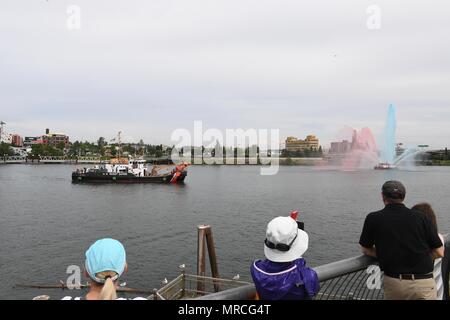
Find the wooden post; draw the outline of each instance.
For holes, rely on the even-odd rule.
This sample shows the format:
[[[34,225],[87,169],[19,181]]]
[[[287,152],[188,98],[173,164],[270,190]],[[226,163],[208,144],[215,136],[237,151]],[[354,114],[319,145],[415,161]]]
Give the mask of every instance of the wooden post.
[[[218,267],[217,259],[212,231],[211,227],[207,229],[206,234],[206,238],[209,257],[211,269],[212,277],[215,278],[220,278]],[[215,282],[214,284],[215,292],[219,292],[220,291],[220,287],[219,283]]]
[[[218,267],[217,259],[212,231],[211,226],[207,225],[199,225],[198,228],[198,240],[197,263],[197,275],[201,277],[205,277],[205,239],[206,243],[210,262],[211,272],[213,278],[220,278]],[[197,287],[197,292],[205,292],[205,284],[204,280],[198,280]],[[220,285],[215,280],[214,284],[214,288],[216,292],[220,291]]]
[[[207,228],[211,228],[209,226],[201,225],[199,226],[198,227],[198,240],[197,261],[197,275],[201,277],[205,277],[205,237]],[[197,291],[200,292],[204,292],[205,290],[205,284],[204,280],[199,280],[197,283]]]

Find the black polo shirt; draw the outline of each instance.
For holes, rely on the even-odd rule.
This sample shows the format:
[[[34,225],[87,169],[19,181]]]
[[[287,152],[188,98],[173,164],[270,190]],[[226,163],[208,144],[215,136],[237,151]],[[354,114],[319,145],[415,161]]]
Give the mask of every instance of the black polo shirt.
[[[366,218],[360,240],[360,245],[367,248],[376,247],[377,255],[381,270],[393,274],[426,274],[432,272],[435,267],[430,254],[432,250],[440,247],[443,245],[438,235],[437,230],[433,227],[431,222],[423,213],[409,209],[404,204],[389,204],[381,211],[370,213]]]

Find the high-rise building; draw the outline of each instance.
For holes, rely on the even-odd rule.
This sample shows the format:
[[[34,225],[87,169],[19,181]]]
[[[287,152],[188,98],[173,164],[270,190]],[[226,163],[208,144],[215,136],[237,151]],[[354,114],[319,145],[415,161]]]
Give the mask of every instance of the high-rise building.
[[[11,137],[11,144],[14,146],[18,147],[22,147],[23,145],[23,139],[20,135],[16,134],[12,134]]]
[[[11,142],[11,135],[5,132],[4,125],[6,125],[6,123],[2,121],[0,121],[0,142],[2,143],[6,143],[10,144]]]
[[[340,142],[333,142],[331,143],[331,147],[329,153],[332,154],[344,154],[350,151],[352,146],[352,142],[351,144],[348,140],[344,140]]]
[[[318,150],[320,146],[319,144],[319,140],[316,136],[312,135],[308,135],[305,140],[294,138],[296,137],[288,137],[286,140],[286,150],[296,152],[296,151],[313,150]]]

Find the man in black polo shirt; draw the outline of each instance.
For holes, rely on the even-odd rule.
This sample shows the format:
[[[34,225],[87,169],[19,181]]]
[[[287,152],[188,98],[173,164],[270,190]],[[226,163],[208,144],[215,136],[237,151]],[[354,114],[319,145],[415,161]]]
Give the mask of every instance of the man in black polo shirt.
[[[370,213],[366,218],[360,240],[360,244],[364,254],[378,258],[381,270],[384,271],[384,290],[385,300],[437,300],[436,284],[433,278],[434,259],[443,257],[444,248],[437,232],[427,217],[421,213],[407,208],[403,203],[407,191],[401,182],[395,181],[387,181],[382,188],[382,196],[385,207],[382,211]]]

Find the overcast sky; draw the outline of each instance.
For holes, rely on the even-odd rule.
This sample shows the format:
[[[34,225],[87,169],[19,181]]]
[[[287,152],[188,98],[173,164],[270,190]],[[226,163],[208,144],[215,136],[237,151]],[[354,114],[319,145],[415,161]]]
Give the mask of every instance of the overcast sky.
[[[313,1],[281,0],[129,0],[119,1],[0,0],[0,120],[7,122],[7,131],[25,136],[42,134],[47,126],[53,131],[67,133],[72,139],[95,140],[101,135],[111,139],[120,129],[128,139],[143,139],[147,143],[169,143],[172,131],[178,128],[193,129],[193,120],[202,120],[205,128],[279,128],[282,138],[290,135],[301,137],[315,133],[325,145],[337,138],[342,127],[370,127],[380,141],[389,103],[395,104],[398,111],[398,140],[410,144],[430,144],[436,147],[450,146],[450,4],[449,0],[417,1],[317,0]],[[381,10],[381,29],[372,30],[367,27],[367,7],[376,4]],[[76,30],[67,29],[68,8],[73,3],[81,8],[81,28]]]

